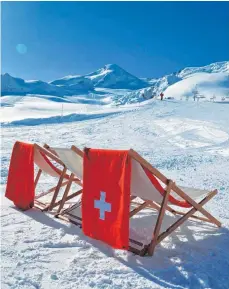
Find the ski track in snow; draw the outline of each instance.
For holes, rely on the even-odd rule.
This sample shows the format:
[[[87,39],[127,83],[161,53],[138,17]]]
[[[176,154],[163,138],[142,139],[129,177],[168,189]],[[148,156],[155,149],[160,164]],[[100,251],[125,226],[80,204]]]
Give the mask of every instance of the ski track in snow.
[[[200,103],[172,101],[150,102],[131,111],[123,111],[110,115],[100,111],[97,118],[86,117],[80,121],[57,123],[53,123],[41,118],[35,127],[22,122],[23,126],[12,122],[10,126],[2,127],[2,140],[1,163],[2,170],[1,181],[3,192],[6,181],[10,157],[13,145],[16,140],[51,144],[55,146],[69,147],[73,144],[81,148],[85,146],[92,147],[126,149],[133,148],[169,177],[182,185],[203,188],[219,188],[219,194],[205,206],[215,217],[220,219],[223,225],[220,230],[206,223],[188,221],[157,246],[153,257],[140,257],[128,252],[115,250],[100,242],[86,237],[78,227],[56,219],[50,214],[46,214],[34,209],[24,212],[19,211],[2,196],[1,206],[1,288],[25,289],[42,288],[135,288],[200,288],[229,289],[229,283],[229,182],[229,121],[228,106],[214,103]],[[146,214],[142,213],[141,217],[149,224]]]

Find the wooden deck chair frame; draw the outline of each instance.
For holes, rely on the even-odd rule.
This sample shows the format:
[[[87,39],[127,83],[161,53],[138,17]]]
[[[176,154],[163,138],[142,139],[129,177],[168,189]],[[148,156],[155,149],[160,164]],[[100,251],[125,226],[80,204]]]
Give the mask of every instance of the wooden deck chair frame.
[[[131,210],[129,216],[130,218],[145,208],[150,208],[158,210],[158,215],[152,238],[150,243],[146,245],[136,240],[130,239],[129,251],[142,256],[147,255],[153,256],[155,247],[170,234],[185,222],[189,218],[193,218],[197,220],[208,222],[214,224],[219,227],[221,226],[221,223],[207,211],[203,207],[207,202],[215,196],[219,192],[216,190],[211,191],[198,203],[194,200],[180,188],[171,180],[167,178],[142,157],[138,153],[132,149],[129,150],[129,157],[137,161],[142,167],[146,169],[155,176],[163,183],[165,184],[165,191],[161,205],[151,200],[143,200],[143,204],[135,203],[138,206]],[[172,208],[168,205],[168,201],[171,191],[173,191],[184,200],[189,203],[192,208],[187,211],[186,213],[178,211]],[[164,232],[160,233],[162,223],[166,210],[175,215],[180,215],[183,216],[174,223]],[[82,225],[82,218],[74,216],[77,220],[73,220],[66,214],[70,209],[66,209],[55,216],[69,222],[71,222],[81,227]],[[201,217],[194,215],[197,211],[201,213],[205,217]],[[144,248],[137,249],[131,244],[135,244]],[[135,196],[131,196],[130,201],[134,203]],[[77,206],[81,206],[80,202]],[[87,148],[84,150],[87,151]]]
[[[79,179],[71,172],[70,176],[66,174],[67,168],[63,162],[60,159],[54,149],[52,149],[46,144],[42,147],[35,143],[33,148],[38,150],[55,162],[62,166],[62,169],[58,180],[57,185],[51,188],[47,192],[41,193],[35,197],[34,206],[39,209],[43,211],[48,211],[46,210],[52,211],[55,207],[59,206],[57,213],[61,210],[64,204],[62,201],[65,197],[65,201],[69,200],[73,198],[82,193],[82,189],[75,192],[68,196],[69,191],[73,182],[82,187],[82,180]],[[44,196],[49,194],[54,193],[49,204],[44,203],[38,200]],[[40,167],[35,178],[35,189],[42,174],[42,169]],[[83,152],[74,145],[70,149],[83,158]],[[57,198],[61,188],[61,187],[66,186],[63,196],[61,200],[57,201]]]
[[[130,148],[129,156],[134,159],[138,162],[145,168],[158,178],[160,181],[166,185],[165,192],[161,205],[151,201],[147,200],[141,205],[130,213],[131,217],[144,208],[150,206],[158,210],[159,212],[156,224],[154,230],[153,237],[150,243],[143,248],[139,253],[142,255],[148,254],[148,255],[152,256],[154,252],[156,246],[170,234],[185,222],[188,218],[192,218],[207,222],[214,224],[219,227],[221,226],[221,223],[207,211],[203,207],[207,202],[215,196],[219,192],[216,190],[211,191],[198,203],[189,196],[171,180],[167,178],[160,172],[155,168],[135,151]],[[192,207],[187,213],[180,212],[168,206],[168,201],[169,195],[172,190],[178,195],[190,204]],[[173,224],[164,232],[160,233],[161,226],[166,210],[175,214],[183,216]],[[205,217],[200,217],[193,214],[198,211]]]

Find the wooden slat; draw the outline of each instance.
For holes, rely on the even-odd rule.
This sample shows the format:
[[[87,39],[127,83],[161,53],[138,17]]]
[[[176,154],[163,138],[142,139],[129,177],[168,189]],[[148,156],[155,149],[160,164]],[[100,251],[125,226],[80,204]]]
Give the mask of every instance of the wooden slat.
[[[190,216],[190,218],[193,218],[201,221],[208,222],[214,224],[212,221],[206,218],[194,215]],[[181,212],[177,212],[179,211],[174,210],[174,215],[184,215],[187,213]]]
[[[34,185],[35,187],[35,189],[40,178],[42,171],[43,170],[39,169],[35,179]]]
[[[83,151],[82,151],[78,148],[76,146],[72,145],[71,148],[74,152],[83,158],[84,155]]]
[[[63,220],[69,223],[72,223],[77,226],[81,228],[82,226],[82,224],[78,223],[77,222],[70,219],[64,216],[59,214],[60,215],[56,215],[55,217]]]
[[[136,201],[131,201],[131,204],[139,206],[138,205],[144,204]]]
[[[45,206],[46,206],[46,203],[44,203],[38,200],[36,200],[33,202],[41,204]]]
[[[152,201],[149,202],[149,207],[150,207],[157,210],[158,211],[160,211],[161,207],[162,206],[160,206],[156,203]]]
[[[214,217],[208,212],[199,204],[197,203],[190,197],[178,187],[177,187],[174,183],[172,188],[174,192],[175,192],[181,197],[188,202],[195,208],[199,211],[211,221],[219,227],[221,226],[221,223]],[[217,190],[214,190],[215,194],[217,194]]]
[[[67,195],[66,202],[71,199],[81,194],[83,190],[82,189],[78,191],[68,196]],[[60,205],[60,204],[62,200],[61,200],[57,202],[53,205],[53,208],[59,205]],[[59,214],[58,212],[57,214]]]
[[[37,149],[41,151],[53,160],[60,164],[60,165],[64,166],[64,163],[56,156],[48,150],[42,147],[35,143],[34,145],[34,149]]]
[[[44,146],[44,148],[48,150],[59,158],[58,155],[54,149],[50,148],[50,146],[45,143]]]
[[[59,157],[56,151],[55,152],[55,148],[50,148],[47,144],[43,145],[45,146],[45,148],[55,155],[59,158]],[[71,148],[75,153],[80,154],[81,152],[81,155],[84,153],[77,148],[78,147],[72,146]],[[81,180],[75,176],[73,180],[75,183],[81,186],[82,186],[82,180]],[[68,177],[68,175],[64,176],[67,177]]]
[[[54,193],[52,200],[49,207],[49,210],[53,210],[52,209],[55,203],[62,183],[67,170],[68,169],[64,166],[63,170],[60,177]]]
[[[159,171],[155,168],[148,162],[135,151],[132,149],[129,150],[129,155],[134,159],[140,163],[140,164],[146,168],[159,179],[165,184],[167,185],[168,183],[168,179]]]
[[[56,187],[57,186],[50,188],[48,191],[41,193],[34,198],[38,199],[50,193],[55,191]],[[66,181],[62,183],[61,186],[61,187],[65,186],[68,182],[69,181]]]
[[[34,200],[34,206],[37,207],[38,205],[42,207],[42,208],[46,207],[46,204],[37,200]]]
[[[142,210],[149,205],[149,201],[144,202],[143,204],[141,204],[136,208],[132,210],[129,214],[129,218],[130,218],[136,214],[140,211]]]
[[[65,203],[69,192],[73,181],[74,175],[74,173],[71,173],[70,178],[65,189],[65,192],[64,193],[58,209],[57,211],[57,215],[60,212],[63,207]]]
[[[139,246],[143,246],[143,243],[135,240],[131,238],[129,238],[129,240],[130,242],[135,244]]]
[[[145,256],[146,255],[148,251],[149,245],[145,245],[143,249],[140,251],[139,255],[141,256]]]
[[[168,201],[169,195],[173,184],[174,183],[170,180],[165,192],[165,194],[162,203],[161,207],[156,224],[154,231],[153,238],[149,246],[148,251],[149,255],[152,256],[156,245],[157,244],[157,240],[160,230],[163,218],[166,210],[166,206]]]
[[[128,251],[129,251],[137,255],[140,255],[141,250],[135,248],[131,246],[128,247]]]
[[[42,211],[44,211],[42,210],[46,207],[44,204],[44,206],[35,202],[34,205],[36,208]]]
[[[162,206],[157,203],[153,201],[149,201],[149,205],[146,207],[151,208],[158,210],[159,211],[161,207]],[[167,205],[166,207],[166,211],[167,210],[172,213],[175,214],[175,210],[171,208],[171,207]],[[144,200],[146,201],[145,198]]]
[[[74,215],[70,213],[67,213],[63,214],[60,215],[67,215],[78,220],[82,222],[82,218],[78,216]]]
[[[157,239],[157,244],[159,243],[171,233],[175,230],[186,220],[197,211],[198,211],[198,209],[194,207],[182,217],[178,220],[172,225],[164,232],[160,234],[160,235]],[[197,205],[202,206],[206,203],[212,198],[216,195],[216,193],[218,192],[214,191],[207,196]]]

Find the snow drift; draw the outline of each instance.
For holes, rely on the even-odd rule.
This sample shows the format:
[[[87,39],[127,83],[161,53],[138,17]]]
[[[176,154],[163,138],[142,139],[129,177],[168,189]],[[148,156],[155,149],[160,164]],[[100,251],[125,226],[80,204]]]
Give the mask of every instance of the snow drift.
[[[164,93],[166,97],[171,97],[177,99],[193,98],[195,90],[197,94],[197,97],[201,97],[203,99],[210,100],[214,98],[216,100],[221,100],[224,98],[229,97],[229,74],[221,72],[217,73],[213,73],[199,72],[200,73],[195,73],[188,76],[181,81],[177,82],[166,89]]]

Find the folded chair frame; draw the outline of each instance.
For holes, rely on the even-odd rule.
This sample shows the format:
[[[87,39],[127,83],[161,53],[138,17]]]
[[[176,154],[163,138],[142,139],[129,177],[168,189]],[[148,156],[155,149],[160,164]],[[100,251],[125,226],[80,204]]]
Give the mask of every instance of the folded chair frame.
[[[75,192],[68,196],[70,189],[73,182],[82,187],[82,181],[76,177],[74,173],[71,172],[70,176],[66,174],[67,168],[63,162],[59,158],[57,154],[54,149],[52,149],[46,144],[42,147],[35,143],[33,148],[38,150],[55,162],[62,166],[62,170],[60,170],[60,175],[56,186],[51,188],[47,191],[38,195],[35,197],[34,206],[39,209],[43,211],[52,211],[55,207],[59,206],[57,212],[58,214],[63,207],[65,202],[81,194],[82,193],[82,189]],[[42,197],[53,192],[53,195],[49,204],[46,204],[38,200]],[[42,173],[42,169],[39,167],[35,180],[35,189],[37,185]],[[82,157],[83,157],[83,152],[75,146],[71,146],[71,150]],[[57,200],[60,190],[62,186],[66,186],[62,199],[58,201]]]
[[[136,213],[148,206],[152,207],[158,210],[159,212],[156,224],[154,230],[151,242],[142,249],[139,253],[141,255],[149,254],[148,255],[152,256],[156,246],[170,234],[185,222],[189,218],[191,217],[199,220],[208,222],[214,224],[219,227],[222,226],[220,222],[202,207],[211,199],[219,192],[216,189],[208,193],[209,194],[198,203],[196,202],[190,197],[182,190],[171,180],[167,178],[149,163],[143,158],[134,150],[130,149],[129,156],[136,160],[138,162],[145,168],[147,169],[154,175],[162,182],[166,185],[165,192],[161,205],[151,201],[146,200],[143,204],[139,206],[139,210],[136,210]],[[168,201],[169,195],[172,190],[191,205],[192,209],[185,213],[177,211],[168,206]],[[162,223],[166,210],[175,214],[184,215],[173,224],[164,232],[160,233]],[[194,215],[198,211],[201,213],[206,217],[204,218]],[[145,206],[142,205],[145,204]]]
[[[198,203],[196,202],[181,189],[171,180],[167,178],[142,157],[138,153],[131,148],[128,153],[130,158],[132,158],[138,162],[142,167],[147,169],[151,173],[155,176],[163,183],[166,185],[165,190],[163,197],[162,203],[160,204],[150,200],[143,200],[143,204],[135,203],[137,206],[132,210],[129,215],[130,218],[142,210],[146,208],[156,209],[158,211],[158,215],[152,238],[150,243],[146,245],[136,240],[130,239],[129,251],[142,256],[147,255],[152,256],[157,245],[180,226],[189,218],[193,218],[202,221],[208,222],[214,224],[219,227],[221,226],[221,223],[207,211],[202,207],[218,193],[216,189],[210,192]],[[172,208],[168,204],[169,196],[172,190],[173,191],[182,198],[190,204],[192,208],[186,213],[178,211]],[[64,201],[68,199],[66,191],[66,194],[62,200],[61,206],[57,212],[56,217],[60,218],[66,221],[71,222],[78,226],[82,227],[82,218],[78,217],[74,215],[74,220],[70,219],[71,213],[67,211],[69,211],[75,206],[74,205],[70,208],[61,211],[62,207],[63,209]],[[166,212],[166,210],[175,215],[179,215],[183,216],[174,223],[164,232],[160,233],[162,222]],[[200,217],[193,214],[197,212],[203,213],[204,217]],[[144,248],[140,249],[137,249],[131,244],[135,244]],[[134,203],[135,196],[131,196],[131,202]],[[76,206],[81,206],[81,202],[75,205]],[[85,152],[89,151],[85,147]]]

